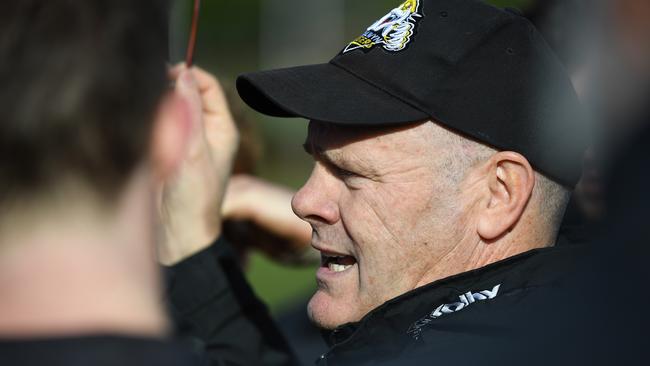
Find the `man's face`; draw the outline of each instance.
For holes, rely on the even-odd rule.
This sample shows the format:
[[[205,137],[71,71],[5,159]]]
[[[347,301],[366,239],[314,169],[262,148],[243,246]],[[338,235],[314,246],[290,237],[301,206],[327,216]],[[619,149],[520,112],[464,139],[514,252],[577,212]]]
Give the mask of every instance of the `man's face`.
[[[436,264],[448,259],[454,245],[462,235],[461,199],[458,187],[450,182],[453,176],[449,164],[449,146],[440,140],[437,126],[430,122],[394,129],[354,129],[311,122],[306,148],[316,161],[311,177],[293,199],[293,207],[298,216],[310,223],[313,229],[312,245],[322,253],[322,264],[317,273],[318,290],[309,303],[309,313],[315,323],[324,328],[331,329],[343,324],[360,320],[366,314],[386,301],[428,282],[427,274]]]

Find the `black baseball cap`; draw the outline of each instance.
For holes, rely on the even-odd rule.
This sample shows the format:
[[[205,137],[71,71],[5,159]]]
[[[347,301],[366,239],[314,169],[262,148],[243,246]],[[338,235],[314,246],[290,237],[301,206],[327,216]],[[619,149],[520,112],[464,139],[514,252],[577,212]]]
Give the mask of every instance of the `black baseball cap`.
[[[297,117],[343,125],[370,126],[395,125],[431,120],[500,150],[516,151],[525,156],[535,168],[565,186],[573,187],[580,177],[583,153],[586,148],[588,131],[584,112],[564,67],[532,24],[515,11],[500,9],[476,0],[408,0],[377,21],[328,63],[251,73],[240,76],[237,81],[237,88],[242,99],[252,108],[264,114],[279,117]]]

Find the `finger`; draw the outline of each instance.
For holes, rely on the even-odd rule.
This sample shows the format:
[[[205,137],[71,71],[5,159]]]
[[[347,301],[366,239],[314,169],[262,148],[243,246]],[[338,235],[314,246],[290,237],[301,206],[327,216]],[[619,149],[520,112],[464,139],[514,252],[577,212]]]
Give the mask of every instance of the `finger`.
[[[195,76],[201,90],[216,89],[221,90],[221,86],[219,82],[216,77],[212,74],[201,68],[196,66],[192,66],[191,70]]]
[[[196,79],[197,84],[202,97],[204,110],[209,113],[223,113],[228,110],[227,102],[221,85],[217,79],[211,74],[196,66],[191,69]]]
[[[167,73],[169,81],[170,80],[174,85],[180,74],[187,69],[184,63],[179,63],[175,65],[168,67]]]
[[[199,105],[200,107],[201,101],[201,96],[200,98],[197,82],[193,74],[187,70],[181,70],[178,75],[176,85],[176,90],[181,96],[189,98],[189,101],[194,105]]]
[[[202,104],[204,131],[205,137],[212,152],[217,157],[223,159],[227,159],[231,158],[230,153],[236,151],[238,144],[238,132],[219,81],[213,75],[198,67],[191,67],[191,71],[195,78],[200,95]]]

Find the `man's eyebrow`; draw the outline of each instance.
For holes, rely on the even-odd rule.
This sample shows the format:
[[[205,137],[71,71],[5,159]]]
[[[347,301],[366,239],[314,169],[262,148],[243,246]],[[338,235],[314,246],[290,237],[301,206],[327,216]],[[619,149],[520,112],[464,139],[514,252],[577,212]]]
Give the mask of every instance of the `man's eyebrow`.
[[[333,166],[338,166],[338,164],[331,159],[325,152],[325,150],[321,147],[313,144],[309,142],[305,142],[303,145],[305,152],[310,155],[317,160],[321,160]]]

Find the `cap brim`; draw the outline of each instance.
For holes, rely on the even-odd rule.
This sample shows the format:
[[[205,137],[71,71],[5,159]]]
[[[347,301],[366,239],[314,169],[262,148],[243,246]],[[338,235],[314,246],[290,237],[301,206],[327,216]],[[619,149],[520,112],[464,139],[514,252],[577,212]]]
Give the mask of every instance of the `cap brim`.
[[[250,107],[264,114],[277,117],[302,117],[307,119],[340,124],[361,125],[387,125],[421,121],[429,118],[427,114],[337,66],[328,63],[251,73],[240,76],[237,81],[237,88],[240,96]]]

